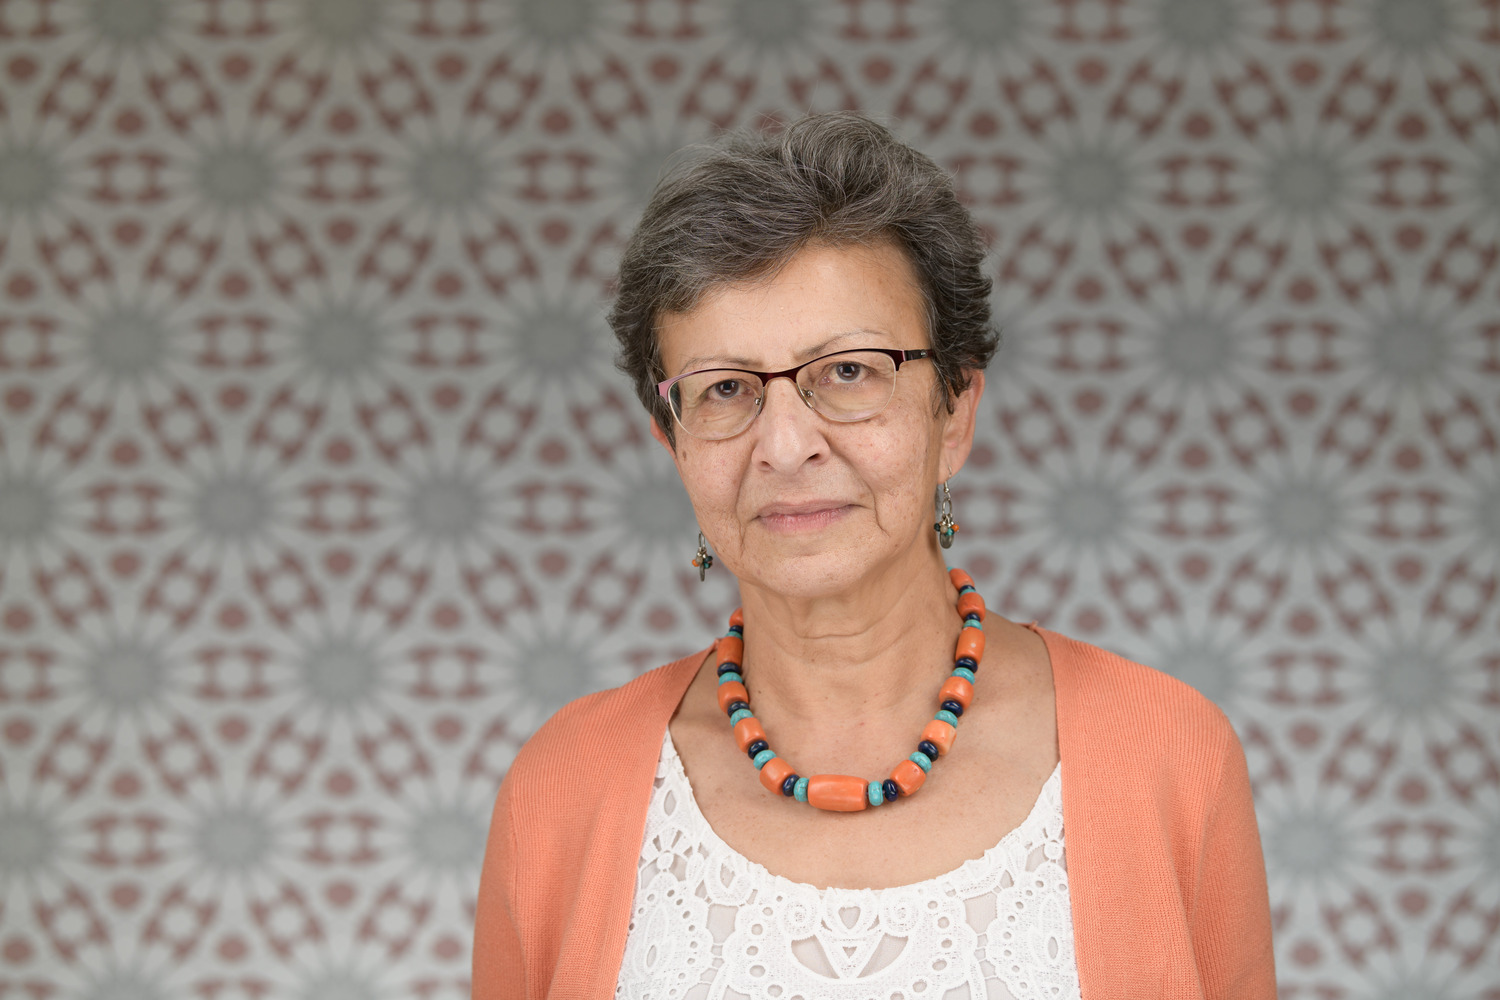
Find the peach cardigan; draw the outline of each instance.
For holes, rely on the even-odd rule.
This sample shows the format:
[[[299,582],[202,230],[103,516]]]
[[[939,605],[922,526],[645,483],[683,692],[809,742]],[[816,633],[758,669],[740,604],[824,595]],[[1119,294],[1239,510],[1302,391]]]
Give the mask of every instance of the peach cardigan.
[[[1244,753],[1223,712],[1191,688],[1164,674],[1039,627],[1051,658],[1055,683],[1067,860],[1078,970],[1083,998],[1275,998],[1275,986],[1266,880]],[[653,670],[620,688],[589,695],[563,708],[525,744],[502,784],[492,819],[477,902],[473,963],[473,998],[612,998],[625,946],[647,809],[665,728],[708,651]]]

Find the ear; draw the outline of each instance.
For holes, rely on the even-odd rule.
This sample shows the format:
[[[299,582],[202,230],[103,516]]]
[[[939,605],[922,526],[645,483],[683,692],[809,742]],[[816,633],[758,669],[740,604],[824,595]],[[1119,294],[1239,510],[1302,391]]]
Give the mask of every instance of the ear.
[[[943,471],[947,477],[955,474],[962,468],[971,450],[976,425],[978,408],[985,388],[985,374],[981,371],[972,371],[968,388],[954,398],[954,411],[948,417],[941,436]]]
[[[667,452],[669,456],[675,461],[676,455],[676,451],[672,441],[661,427],[654,415],[650,416],[650,430],[651,436],[659,442]]]

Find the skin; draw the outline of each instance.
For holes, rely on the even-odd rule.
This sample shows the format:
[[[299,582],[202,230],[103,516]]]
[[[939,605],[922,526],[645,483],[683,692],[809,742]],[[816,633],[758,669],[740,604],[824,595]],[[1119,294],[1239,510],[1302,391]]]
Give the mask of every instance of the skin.
[[[969,453],[985,378],[978,371],[950,415],[938,400],[934,367],[925,359],[902,365],[891,404],[876,417],[853,424],[830,422],[803,404],[789,379],[770,383],[760,416],[738,437],[702,442],[677,429],[675,447],[653,421],[652,433],[670,453],[717,560],[739,578],[745,621],[744,670],[752,704],[773,748],[802,774],[832,773],[884,778],[915,746],[950,669],[961,622],[932,523],[934,486],[961,469]],[[987,644],[974,698],[953,747],[914,796],[855,814],[828,813],[768,792],[737,745],[717,703],[715,662],[704,665],[669,724],[701,812],[725,843],[775,874],[819,887],[890,887],[930,879],[980,855],[1025,818],[1058,759],[1051,669],[1042,640],[1031,631],[990,612],[985,621]],[[865,347],[912,349],[929,346],[923,300],[910,263],[894,245],[855,248],[810,247],[765,280],[722,286],[686,313],[664,315],[659,324],[660,351],[669,376],[716,365],[777,371],[839,349]]]

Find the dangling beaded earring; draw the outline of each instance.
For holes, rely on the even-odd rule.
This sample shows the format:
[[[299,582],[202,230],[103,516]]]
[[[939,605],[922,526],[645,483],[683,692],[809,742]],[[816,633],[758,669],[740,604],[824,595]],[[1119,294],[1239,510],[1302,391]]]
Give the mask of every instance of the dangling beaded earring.
[[[712,567],[714,559],[707,549],[705,537],[700,530],[698,534],[698,547],[691,564],[699,570],[700,582],[705,582],[707,570]]]
[[[938,521],[934,523],[933,528],[938,535],[940,546],[944,549],[951,548],[954,536],[961,528],[952,518],[952,498],[946,479],[935,493],[935,507],[939,515]]]

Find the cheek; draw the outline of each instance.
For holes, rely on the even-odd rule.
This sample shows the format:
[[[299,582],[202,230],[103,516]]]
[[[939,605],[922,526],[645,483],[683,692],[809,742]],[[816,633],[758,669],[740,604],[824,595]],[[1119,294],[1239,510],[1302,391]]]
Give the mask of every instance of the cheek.
[[[906,400],[900,412],[890,412],[890,418],[873,428],[878,431],[871,443],[884,454],[883,464],[892,480],[903,481],[914,488],[920,481],[930,476],[940,458],[942,427],[923,406],[923,399]]]
[[[931,500],[929,484],[933,476],[937,453],[934,447],[936,436],[914,433],[909,424],[894,423],[881,431],[887,431],[848,452],[850,462],[871,493],[878,508],[884,508],[883,514],[892,515],[908,510],[925,511]]]
[[[889,503],[898,508],[902,512],[910,511],[920,521],[930,505],[930,491],[928,484],[930,474],[926,461],[914,462],[907,463],[890,481],[884,491]]]
[[[738,494],[741,478],[740,467],[726,449],[695,449],[683,448],[678,452],[677,461],[679,473],[695,509],[703,519],[711,519],[733,509],[735,499]]]

